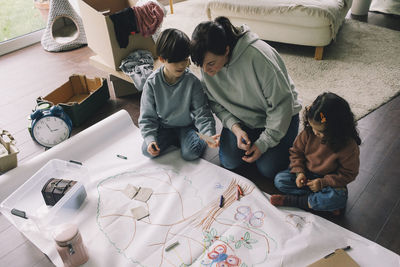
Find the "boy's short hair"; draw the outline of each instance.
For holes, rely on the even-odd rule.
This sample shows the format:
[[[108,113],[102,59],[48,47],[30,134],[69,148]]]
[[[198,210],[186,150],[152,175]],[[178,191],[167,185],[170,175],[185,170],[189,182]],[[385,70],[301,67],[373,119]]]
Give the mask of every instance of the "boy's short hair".
[[[170,28],[163,31],[159,37],[156,42],[156,49],[157,55],[165,59],[170,63],[180,62],[185,60],[189,57],[190,53],[190,40],[188,36],[183,32],[177,29]]]

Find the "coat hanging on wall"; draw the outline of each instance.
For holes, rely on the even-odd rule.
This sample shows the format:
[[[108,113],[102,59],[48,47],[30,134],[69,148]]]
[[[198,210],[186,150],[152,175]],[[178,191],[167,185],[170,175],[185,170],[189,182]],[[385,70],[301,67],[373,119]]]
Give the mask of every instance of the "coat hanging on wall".
[[[87,44],[86,37],[82,21],[80,17],[71,5],[68,0],[50,0],[50,10],[46,28],[42,37],[41,42],[44,49],[51,52],[56,52],[70,50],[80,47]]]

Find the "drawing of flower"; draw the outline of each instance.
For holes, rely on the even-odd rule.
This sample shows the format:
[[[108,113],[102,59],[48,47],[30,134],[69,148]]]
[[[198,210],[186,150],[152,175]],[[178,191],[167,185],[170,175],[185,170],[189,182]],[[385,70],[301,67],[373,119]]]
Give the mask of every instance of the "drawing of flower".
[[[248,232],[246,232],[242,238],[241,236],[241,239],[235,242],[235,248],[238,249],[242,246],[242,245],[248,249],[252,249],[252,245],[250,245],[258,242],[258,240],[250,238],[250,233]]]
[[[214,228],[211,228],[210,231],[203,232],[204,237],[203,241],[205,242],[207,247],[208,247],[215,242],[215,241],[220,239],[220,237],[217,232]]]

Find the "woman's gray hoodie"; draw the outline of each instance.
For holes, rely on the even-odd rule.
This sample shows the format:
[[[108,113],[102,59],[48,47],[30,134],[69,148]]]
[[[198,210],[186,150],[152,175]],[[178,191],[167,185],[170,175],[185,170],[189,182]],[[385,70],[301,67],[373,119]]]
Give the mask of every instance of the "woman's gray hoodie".
[[[279,54],[265,42],[259,39],[255,33],[249,31],[246,26],[242,26],[244,34],[238,41],[227,64],[215,76],[210,76],[202,70],[203,83],[212,110],[222,122],[224,127],[231,129],[234,124],[239,123],[252,128],[266,128],[255,143],[262,153],[277,145],[287,132],[292,117],[301,110],[301,105],[297,99],[297,93],[294,85]]]

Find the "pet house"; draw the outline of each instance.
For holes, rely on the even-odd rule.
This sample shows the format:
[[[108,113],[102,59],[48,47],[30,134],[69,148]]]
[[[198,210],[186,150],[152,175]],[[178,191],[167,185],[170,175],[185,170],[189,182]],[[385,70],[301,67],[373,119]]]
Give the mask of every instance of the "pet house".
[[[77,13],[70,4],[69,1],[63,0],[51,0],[49,15],[46,28],[41,40],[41,43],[44,49],[51,52],[56,52],[69,50],[77,48],[87,44],[86,37],[81,19]]]

